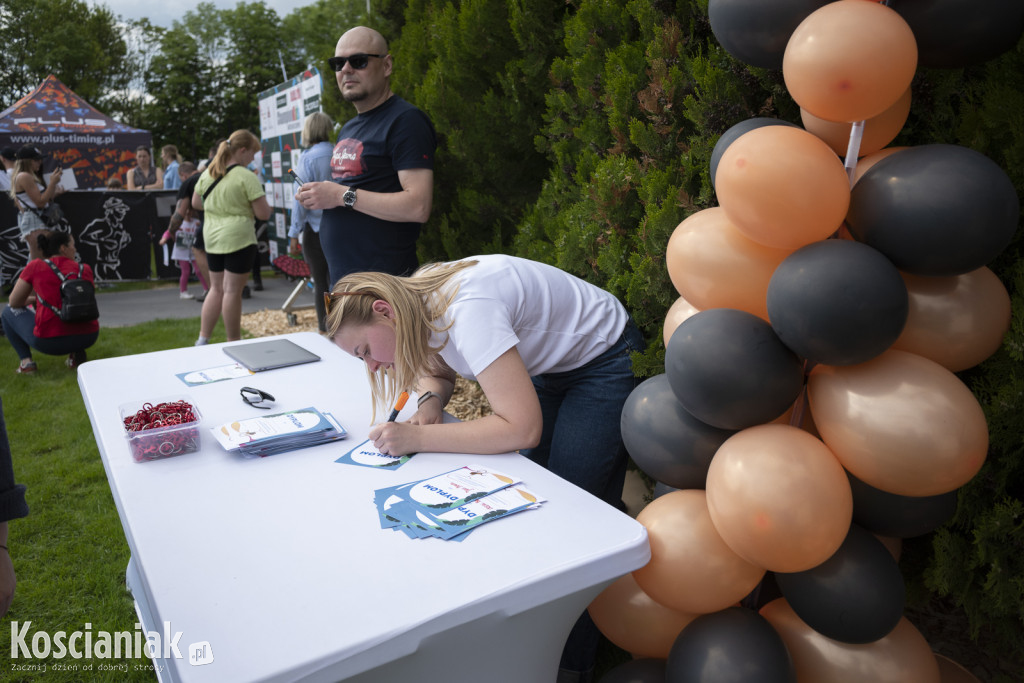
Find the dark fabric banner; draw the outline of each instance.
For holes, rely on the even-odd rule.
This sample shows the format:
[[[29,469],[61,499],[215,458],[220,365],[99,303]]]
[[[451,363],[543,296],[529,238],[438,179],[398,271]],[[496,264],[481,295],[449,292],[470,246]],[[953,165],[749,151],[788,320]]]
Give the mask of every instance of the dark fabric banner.
[[[33,144],[47,155],[43,168],[46,173],[59,162],[65,170],[73,171],[78,189],[103,188],[108,178],[115,176],[124,180],[126,174],[135,164],[135,151],[138,146],[151,147],[151,132],[118,122],[94,108],[51,74],[37,88],[0,114],[0,146]]]
[[[166,228],[176,200],[176,190],[161,191],[72,191],[60,195],[57,200],[65,215],[60,228],[74,235],[79,260],[90,265],[98,282],[107,282],[151,279],[153,257],[156,252],[156,278],[177,278],[179,271],[173,260],[169,266],[163,265],[162,248],[157,243]],[[27,245],[21,240],[17,224],[17,211],[9,195],[4,195],[0,200],[0,280],[5,287],[10,286],[29,258]]]

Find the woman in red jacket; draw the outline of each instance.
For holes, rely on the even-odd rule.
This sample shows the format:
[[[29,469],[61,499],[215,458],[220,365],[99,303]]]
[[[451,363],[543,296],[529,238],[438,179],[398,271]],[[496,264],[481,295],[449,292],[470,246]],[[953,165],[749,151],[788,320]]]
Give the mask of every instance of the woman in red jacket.
[[[4,333],[19,356],[20,362],[17,372],[22,374],[35,372],[37,368],[31,354],[32,349],[48,355],[68,354],[67,367],[74,369],[86,360],[85,349],[94,344],[98,337],[99,320],[75,323],[65,323],[43,301],[60,308],[60,280],[47,263],[48,258],[64,275],[78,274],[79,265],[74,259],[76,251],[73,237],[68,233],[48,229],[38,235],[37,242],[42,257],[31,261],[22,271],[9,296],[8,305],[0,315]],[[94,278],[92,270],[88,265],[83,265],[82,277],[92,282]],[[26,307],[35,300],[35,312]]]

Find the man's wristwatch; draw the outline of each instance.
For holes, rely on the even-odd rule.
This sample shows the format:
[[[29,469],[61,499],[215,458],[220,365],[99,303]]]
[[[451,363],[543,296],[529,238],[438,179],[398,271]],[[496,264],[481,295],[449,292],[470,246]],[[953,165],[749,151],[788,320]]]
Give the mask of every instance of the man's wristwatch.
[[[343,195],[343,201],[344,205],[348,208],[353,208],[356,202],[357,198],[356,190],[350,187]]]

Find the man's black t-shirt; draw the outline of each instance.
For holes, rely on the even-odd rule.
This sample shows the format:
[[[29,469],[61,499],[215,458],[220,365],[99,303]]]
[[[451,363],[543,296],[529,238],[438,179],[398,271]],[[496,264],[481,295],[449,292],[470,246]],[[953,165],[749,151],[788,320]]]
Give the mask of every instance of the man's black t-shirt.
[[[385,103],[348,121],[341,130],[331,160],[332,179],[339,184],[375,192],[398,192],[402,190],[397,171],[416,168],[433,169],[436,136],[429,118],[420,110],[397,96],[392,96]],[[383,220],[346,207],[323,210],[321,221],[320,238],[332,282],[352,272],[377,271],[400,275],[411,273],[417,266],[416,245],[421,225],[417,223],[402,223]]]

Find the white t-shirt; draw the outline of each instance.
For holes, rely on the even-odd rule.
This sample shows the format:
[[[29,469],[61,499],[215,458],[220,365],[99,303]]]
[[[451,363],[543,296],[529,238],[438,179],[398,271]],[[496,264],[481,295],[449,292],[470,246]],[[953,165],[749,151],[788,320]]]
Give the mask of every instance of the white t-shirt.
[[[433,334],[430,343],[436,349],[447,337],[448,343],[440,354],[449,366],[465,378],[473,379],[509,348],[516,346],[530,376],[575,369],[594,359],[617,342],[628,320],[628,313],[615,297],[596,286],[549,265],[505,255],[488,255],[469,258],[479,263],[458,273],[451,282],[459,284],[459,291],[446,313],[445,322],[455,321],[445,333]]]

